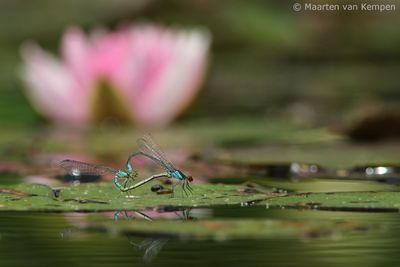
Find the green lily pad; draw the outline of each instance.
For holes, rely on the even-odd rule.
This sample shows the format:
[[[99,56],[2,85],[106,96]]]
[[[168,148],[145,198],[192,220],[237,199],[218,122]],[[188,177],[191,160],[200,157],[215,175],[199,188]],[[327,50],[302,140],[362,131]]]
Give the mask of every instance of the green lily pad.
[[[255,190],[245,191],[246,187],[234,185],[214,185],[206,184],[193,186],[194,192],[192,195],[186,196],[178,186],[173,196],[170,194],[159,195],[150,191],[149,186],[145,186],[136,189],[128,194],[120,192],[112,183],[97,183],[95,184],[82,184],[78,186],[71,186],[55,190],[45,185],[19,184],[14,186],[0,187],[0,210],[37,210],[60,211],[89,211],[112,210],[140,210],[148,208],[167,205],[187,207],[206,207],[216,205],[229,205],[252,201],[265,199],[268,195]]]
[[[372,191],[368,192],[346,192],[324,193],[306,193],[274,197],[260,203],[271,207],[275,206],[293,208],[309,208],[325,210],[338,210],[383,211],[391,211],[398,212],[400,209],[400,192],[378,192]]]
[[[364,180],[352,180],[325,178],[304,178],[300,177],[297,180],[293,179],[261,177],[251,176],[249,177],[226,177],[209,179],[209,183],[216,183],[216,182],[228,184],[242,184],[247,182],[255,186],[267,188],[275,188],[275,191],[279,190],[299,193],[318,192],[349,192],[380,191],[392,191],[396,185],[386,183]]]

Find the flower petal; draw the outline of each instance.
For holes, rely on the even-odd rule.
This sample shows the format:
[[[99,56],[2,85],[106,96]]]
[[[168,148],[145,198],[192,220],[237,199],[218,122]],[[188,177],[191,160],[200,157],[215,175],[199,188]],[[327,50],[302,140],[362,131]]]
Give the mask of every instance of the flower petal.
[[[94,86],[94,76],[93,72],[90,67],[91,50],[91,45],[82,31],[82,30],[76,27],[71,27],[64,33],[61,44],[61,48],[62,56],[66,66],[74,77],[74,78],[83,90],[88,90]]]
[[[100,82],[105,82],[115,89],[129,107],[132,116],[137,123],[143,126],[163,126],[170,122],[180,114],[183,110],[194,98],[204,78],[207,54],[210,42],[210,35],[205,31],[200,30],[188,31],[178,31],[152,25],[134,25],[112,32],[98,30],[88,38],[79,28],[69,28],[62,39],[62,48],[63,62],[59,61],[50,55],[44,52],[36,45],[28,45],[23,48],[22,54],[26,63],[22,75],[28,87],[27,93],[34,107],[43,115],[57,122],[76,124],[83,124],[89,122],[90,110]],[[103,104],[100,109],[105,109]],[[110,110],[112,116],[114,111]]]
[[[36,110],[43,115],[59,123],[68,122],[66,123],[80,124],[86,122],[88,118],[87,106],[85,102],[88,97],[81,91],[68,69],[52,56],[42,51],[41,48],[34,44],[27,44],[22,47],[22,56],[25,62],[25,65],[22,70],[22,77],[27,86],[27,94]]]
[[[190,32],[178,32],[158,34],[159,40],[156,42],[152,41],[153,46],[142,47],[143,54],[147,56],[146,60],[140,61],[142,64],[140,73],[144,73],[141,86],[138,87],[134,100],[134,115],[139,123],[146,126],[160,126],[165,125],[175,118],[194,98],[204,78],[207,54],[211,37],[205,31],[192,31]]]

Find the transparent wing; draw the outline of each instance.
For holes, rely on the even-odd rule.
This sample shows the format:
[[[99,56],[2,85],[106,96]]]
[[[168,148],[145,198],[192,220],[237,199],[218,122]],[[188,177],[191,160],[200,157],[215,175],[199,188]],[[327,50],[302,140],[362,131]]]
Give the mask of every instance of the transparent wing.
[[[129,240],[129,243],[135,247],[139,250],[144,251],[143,259],[146,263],[150,263],[159,253],[163,247],[168,241],[168,239],[155,239],[151,238],[145,239],[142,241],[138,243],[133,241],[133,236],[128,236]]]
[[[137,142],[140,151],[153,157],[157,159],[167,170],[171,171],[175,171],[175,169],[173,165],[166,157],[164,153],[154,141],[151,135],[146,133],[143,137],[138,139]]]
[[[62,160],[58,165],[64,169],[69,173],[76,176],[83,174],[94,175],[104,175],[112,173],[115,174],[118,170],[115,169],[110,167],[100,165],[96,165],[88,163],[72,160]]]
[[[151,240],[150,242],[146,244],[147,248],[146,248],[143,256],[143,260],[148,263],[150,263],[159,253],[163,247],[168,241],[168,239],[154,239],[156,240]]]

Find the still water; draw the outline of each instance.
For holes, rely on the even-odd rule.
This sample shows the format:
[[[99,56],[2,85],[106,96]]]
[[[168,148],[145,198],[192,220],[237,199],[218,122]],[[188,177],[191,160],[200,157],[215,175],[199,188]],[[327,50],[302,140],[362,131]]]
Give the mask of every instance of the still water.
[[[152,238],[97,231],[73,231],[75,225],[84,224],[79,218],[87,215],[82,213],[70,214],[58,213],[0,212],[0,266],[133,266],[291,266],[392,266],[400,264],[400,215],[396,213],[370,213],[284,210],[278,209],[267,209],[261,205],[251,207],[226,207],[209,210],[208,214],[214,218],[254,218],[298,220],[340,220],[366,222],[379,226],[374,230],[368,230],[337,237],[307,238],[273,238],[262,240],[234,240],[230,241]],[[114,221],[111,215],[96,214],[96,220]],[[153,249],[147,250],[152,245]]]

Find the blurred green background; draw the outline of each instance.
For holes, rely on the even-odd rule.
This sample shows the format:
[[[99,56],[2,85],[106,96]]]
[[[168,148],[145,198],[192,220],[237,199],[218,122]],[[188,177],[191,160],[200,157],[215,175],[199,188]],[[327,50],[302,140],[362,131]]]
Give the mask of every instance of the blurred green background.
[[[77,0],[61,1],[39,0],[34,1],[12,0],[1,0],[0,8],[0,127],[27,125],[38,125],[41,121],[23,95],[23,87],[18,77],[18,68],[21,63],[19,52],[20,44],[27,40],[35,40],[47,50],[58,53],[59,39],[64,29],[74,24],[89,30],[101,25],[113,28],[122,21],[154,21],[169,25],[209,27],[213,37],[209,70],[202,92],[187,112],[181,117],[179,121],[204,120],[209,121],[230,118],[272,118],[302,125],[342,125],[378,110],[396,110],[400,97],[399,83],[400,65],[400,20],[399,11],[385,12],[331,12],[293,11],[293,1],[265,0],[242,1],[180,0],[169,1],[153,0],[118,0],[114,1],[98,0]],[[345,3],[349,1],[329,1],[329,3]]]

